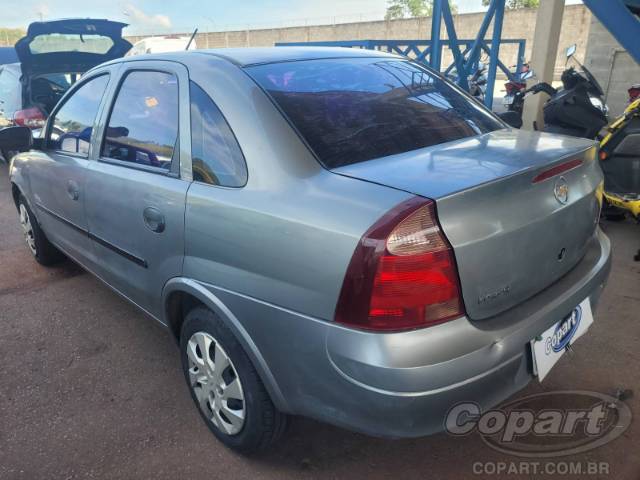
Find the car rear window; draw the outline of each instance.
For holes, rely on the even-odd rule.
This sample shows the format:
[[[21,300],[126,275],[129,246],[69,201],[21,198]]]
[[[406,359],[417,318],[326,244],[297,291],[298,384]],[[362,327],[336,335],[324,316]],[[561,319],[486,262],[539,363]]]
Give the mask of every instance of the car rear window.
[[[114,44],[112,38],[97,34],[72,34],[52,33],[35,36],[29,44],[29,49],[32,54],[41,54],[59,52],[79,52],[101,54],[108,52]]]
[[[329,59],[276,63],[247,67],[247,72],[268,93],[309,145],[321,162],[328,168],[334,168],[368,160],[406,152],[429,146],[486,133],[504,127],[501,123],[481,105],[464,94],[458,89],[418,64],[400,59],[368,58]]]

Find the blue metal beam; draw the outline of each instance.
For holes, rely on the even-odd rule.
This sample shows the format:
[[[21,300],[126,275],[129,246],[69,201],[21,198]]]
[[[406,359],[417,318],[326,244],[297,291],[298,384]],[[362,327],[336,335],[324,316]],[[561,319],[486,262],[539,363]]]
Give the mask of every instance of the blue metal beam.
[[[497,69],[501,69],[510,80],[518,79],[521,71],[525,46],[525,39],[501,40],[505,4],[505,0],[491,0],[477,35],[474,40],[459,40],[457,36],[448,0],[433,0],[431,40],[369,40],[347,41],[277,43],[276,46],[333,46],[381,50],[410,57],[417,61],[428,65],[441,72],[442,52],[444,46],[448,46],[453,55],[453,63],[445,69],[444,74],[449,76],[455,66],[455,81],[463,88],[468,89],[468,77],[476,71],[481,53],[486,52],[489,56],[488,74],[485,103],[489,108],[492,104]],[[518,55],[515,72],[511,72],[499,58],[500,45],[507,43],[518,43]],[[492,40],[488,42],[484,39],[493,20]],[[441,24],[444,20],[447,36],[447,40],[441,39]],[[598,0],[584,0],[586,2]]]
[[[629,53],[634,58],[636,62],[640,63],[640,22],[636,16],[630,11],[627,5],[636,6],[637,1],[625,0],[583,0],[585,4],[604,26]]]
[[[429,66],[429,57],[431,50],[431,40],[409,40],[372,40],[338,41],[292,42],[277,42],[275,46],[325,46],[368,49],[388,52],[407,56],[411,52],[417,55],[412,59]],[[522,63],[513,73],[503,62],[497,61],[497,67],[511,80],[518,80]],[[518,44],[518,57],[522,59],[527,41],[523,39],[502,39],[500,44]],[[461,55],[465,59],[476,39],[457,39],[459,48],[463,48]],[[460,81],[458,71],[473,73],[473,70],[468,70],[463,64],[463,70],[458,70],[455,60],[442,71],[445,75],[449,76],[454,68],[456,68],[456,82]],[[484,40],[480,45],[480,49],[490,56],[490,42]],[[450,40],[441,40],[441,47],[454,48]]]
[[[493,95],[498,62],[499,60],[499,50],[502,31],[504,12],[505,0],[493,0],[491,5],[494,5],[494,13],[492,37],[488,73],[486,92],[484,102],[487,107],[491,109],[493,101]]]
[[[458,40],[448,0],[447,0],[442,7],[442,16],[444,20],[448,38],[449,40],[449,46],[454,58],[454,63],[457,72],[465,72],[464,63],[464,58],[463,54],[460,50],[460,44]],[[467,75],[458,75],[458,85],[466,90],[469,88],[468,85]]]
[[[435,71],[440,71],[441,67],[441,59],[442,49],[440,36],[441,30],[441,23],[443,6],[443,2],[447,2],[447,9],[448,7],[448,0],[434,0],[433,4],[431,28],[431,48],[430,65]]]

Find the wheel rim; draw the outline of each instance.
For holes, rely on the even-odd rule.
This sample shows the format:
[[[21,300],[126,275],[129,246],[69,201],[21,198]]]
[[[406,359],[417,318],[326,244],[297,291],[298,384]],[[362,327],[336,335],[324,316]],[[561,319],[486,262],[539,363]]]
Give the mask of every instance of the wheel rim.
[[[36,254],[36,248],[34,234],[32,225],[30,219],[29,215],[24,205],[25,204],[20,204],[19,208],[20,222],[22,227],[26,242],[28,246],[34,255]]]
[[[241,382],[236,370],[228,355],[214,337],[206,332],[195,332],[187,343],[187,352],[189,367],[189,380],[202,413],[221,431],[229,435],[239,434],[244,424],[246,408]]]

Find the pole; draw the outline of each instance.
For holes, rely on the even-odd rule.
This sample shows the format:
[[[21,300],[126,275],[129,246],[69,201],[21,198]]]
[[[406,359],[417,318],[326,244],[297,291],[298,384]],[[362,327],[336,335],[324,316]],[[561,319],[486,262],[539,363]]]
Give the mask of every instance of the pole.
[[[541,0],[537,15],[532,50],[531,67],[534,71],[537,79],[551,84],[554,78],[554,72],[564,8],[564,0]],[[548,97],[545,93],[539,93],[526,98],[523,115],[523,129],[533,130],[534,120],[539,131],[543,126],[543,107]]]
[[[442,2],[447,0],[434,0],[433,4],[431,34],[431,46],[430,65],[435,71],[440,71],[441,63],[441,53],[442,47],[440,37],[442,13]]]

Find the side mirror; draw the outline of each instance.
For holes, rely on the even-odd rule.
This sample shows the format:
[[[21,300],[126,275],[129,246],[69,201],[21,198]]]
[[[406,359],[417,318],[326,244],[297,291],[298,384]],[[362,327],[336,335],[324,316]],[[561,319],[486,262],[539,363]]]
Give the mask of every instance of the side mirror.
[[[575,53],[577,49],[577,45],[575,44],[573,44],[567,48],[566,51],[566,55],[567,59],[573,56]]]
[[[33,142],[32,132],[30,128],[22,126],[14,126],[0,129],[0,149],[7,151],[27,151],[31,149]]]

